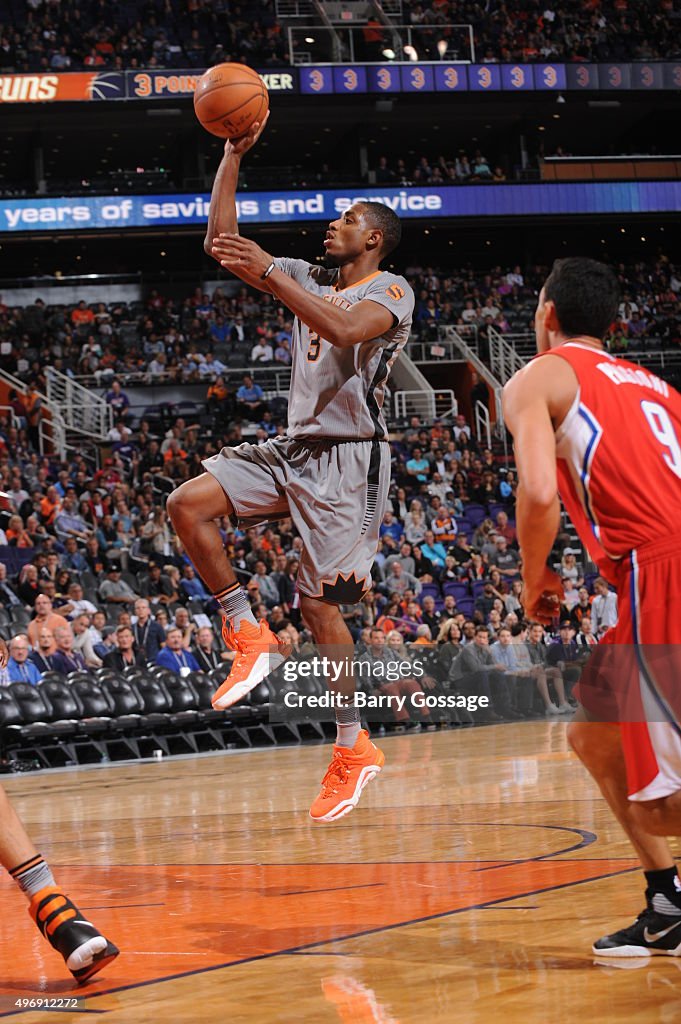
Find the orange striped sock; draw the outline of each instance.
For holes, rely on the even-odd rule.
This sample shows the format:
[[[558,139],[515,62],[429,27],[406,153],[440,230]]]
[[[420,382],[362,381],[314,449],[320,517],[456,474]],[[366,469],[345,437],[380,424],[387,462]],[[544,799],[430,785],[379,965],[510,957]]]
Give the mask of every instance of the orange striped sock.
[[[235,581],[232,585],[214,595],[226,617],[231,621],[234,630],[238,632],[242,619],[257,627],[258,623],[253,614],[246,592],[239,582]]]

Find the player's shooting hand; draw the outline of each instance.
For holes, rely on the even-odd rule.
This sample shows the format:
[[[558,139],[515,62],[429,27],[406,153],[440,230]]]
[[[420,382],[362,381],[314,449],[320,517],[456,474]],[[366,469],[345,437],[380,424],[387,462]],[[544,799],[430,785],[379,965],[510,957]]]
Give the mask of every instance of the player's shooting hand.
[[[213,239],[212,253],[222,266],[238,275],[243,272],[253,277],[261,278],[272,262],[272,256],[264,251],[253,241],[237,234],[221,233],[218,237]]]
[[[561,578],[554,572],[546,568],[541,576],[532,581],[524,580],[520,599],[528,620],[539,622],[545,625],[550,624],[559,615],[560,607],[564,594]]]
[[[242,156],[255,145],[263,131],[269,118],[270,113],[269,109],[265,116],[261,122],[255,122],[245,134],[233,140],[226,140],[224,151],[226,156],[234,155],[238,156]]]
[[[9,653],[7,645],[5,641],[0,638],[0,668],[5,668],[8,662],[9,658]]]

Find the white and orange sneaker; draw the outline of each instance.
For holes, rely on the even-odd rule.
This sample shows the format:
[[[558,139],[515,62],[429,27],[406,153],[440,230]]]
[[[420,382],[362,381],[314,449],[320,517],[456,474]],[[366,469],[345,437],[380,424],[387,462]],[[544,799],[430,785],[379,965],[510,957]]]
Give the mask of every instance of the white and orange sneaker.
[[[335,745],[332,760],[322,782],[320,794],[312,804],[310,815],[313,820],[323,822],[336,821],[352,811],[359,801],[362,790],[373,777],[380,772],[385,762],[385,755],[370,741],[367,731],[361,730],[355,745],[352,749]]]
[[[290,646],[283,644],[271,630],[264,619],[258,627],[243,619],[238,631],[234,631],[227,620],[223,625],[222,636],[226,645],[237,652],[228,677],[212,697],[212,705],[215,710],[223,710],[239,702],[264,679],[284,662],[290,653]]]

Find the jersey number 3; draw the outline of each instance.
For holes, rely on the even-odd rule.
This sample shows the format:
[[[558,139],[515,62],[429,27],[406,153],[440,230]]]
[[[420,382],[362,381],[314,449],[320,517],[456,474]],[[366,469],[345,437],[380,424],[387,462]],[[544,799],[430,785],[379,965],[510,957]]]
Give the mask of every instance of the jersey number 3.
[[[315,361],[318,359],[321,349],[321,340],[319,335],[315,332],[310,332],[309,337],[309,345],[307,353],[307,361]]]
[[[665,408],[657,403],[649,401],[641,401],[641,408],[653,434],[663,447],[668,450],[663,452],[663,458],[669,468],[681,479],[681,447],[669,415]]]

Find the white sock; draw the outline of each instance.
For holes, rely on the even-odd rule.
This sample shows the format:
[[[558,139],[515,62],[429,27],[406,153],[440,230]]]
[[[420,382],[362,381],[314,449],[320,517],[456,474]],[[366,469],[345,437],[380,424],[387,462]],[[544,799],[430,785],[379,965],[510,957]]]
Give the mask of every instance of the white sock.
[[[346,723],[337,722],[337,734],[335,744],[352,749],[356,744],[361,728],[361,724],[358,720],[354,722]]]

